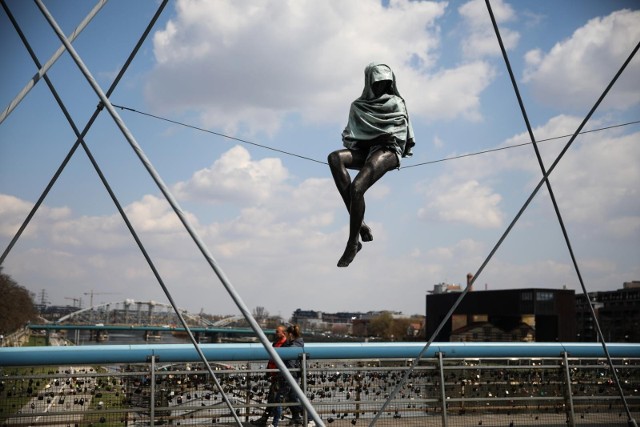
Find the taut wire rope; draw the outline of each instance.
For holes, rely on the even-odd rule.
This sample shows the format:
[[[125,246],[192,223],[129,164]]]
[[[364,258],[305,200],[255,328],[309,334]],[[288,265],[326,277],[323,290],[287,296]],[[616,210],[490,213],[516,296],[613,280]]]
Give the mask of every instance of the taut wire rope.
[[[215,135],[240,142],[291,156],[318,163],[327,165],[327,162],[322,161],[272,147],[236,137],[231,136],[218,132],[202,128],[197,126],[184,123],[145,112],[139,111],[132,108],[113,104],[114,107],[133,112],[160,120],[186,127],[199,131]]]
[[[324,424],[298,383],[271,344],[242,299],[215,260],[207,247],[189,221],[173,195],[153,166],[102,90],[73,47],[68,41],[55,20],[48,11],[41,0],[36,0],[37,5],[58,37],[65,45],[73,60],[102,103],[141,162],[169,203],[190,236],[249,324],[254,331],[269,356],[276,364],[280,371],[312,418],[317,425],[324,426]],[[234,411],[234,416],[239,425],[241,425]]]
[[[516,215],[499,239],[465,288],[460,294],[450,309],[445,317],[440,323],[428,341],[397,384],[370,424],[370,426],[374,426],[381,413],[386,409],[392,399],[406,382],[413,371],[423,356],[427,351],[448,320],[452,315],[464,297],[493,257],[508,235],[543,185],[565,154],[608,93],[635,55],[640,47],[640,43],[638,43],[617,72],[576,130],[570,139],[565,145],[552,164],[547,170]]]
[[[577,276],[585,297],[588,302],[589,310],[602,346],[619,394],[624,406],[627,416],[628,422],[634,422],[629,406],[627,402],[618,376],[609,352],[594,309],[590,302],[588,293],[567,231],[549,179],[545,177],[545,183],[555,211],[571,259]],[[528,117],[506,50],[489,0],[485,1],[492,23],[513,88],[534,149],[542,174],[545,175],[545,167],[531,126]]]
[[[464,158],[496,152],[514,148],[517,148],[533,144],[529,141],[527,142],[519,143],[506,145],[506,146],[489,149],[458,155],[448,157],[404,166],[401,166],[400,169],[405,169],[414,167],[434,164],[452,160],[456,160]],[[638,120],[587,130],[579,133],[581,135],[627,126],[640,123],[640,120]],[[570,137],[574,134],[566,134],[563,135],[537,140],[536,143],[547,142]]]
[[[260,144],[255,142],[221,133],[183,122],[142,111],[129,107],[116,104],[111,104],[116,108],[167,122],[198,131],[214,135],[283,154],[321,164],[327,165],[327,162],[291,152],[275,148],[264,144]],[[428,165],[480,155],[521,147],[532,144],[532,141],[517,143],[495,148],[482,150],[418,163],[401,166],[399,169],[405,169]],[[587,130],[580,132],[580,135],[588,134],[636,124],[640,123],[640,120],[626,122]],[[536,142],[547,142],[570,137],[574,134],[567,134],[538,140]]]
[[[205,365],[230,412],[235,415],[233,405],[225,393],[213,370],[193,335],[183,316],[160,275],[158,271],[127,216],[85,141],[83,136],[89,129],[94,120],[85,128],[82,135],[78,129],[48,76],[44,73],[43,77],[51,92],[73,130],[100,179],[119,212],[131,234],[174,310],[180,322],[187,332],[189,338],[199,356]],[[169,0],[163,0],[155,14],[116,78],[108,93],[111,93],[130,64],[163,11]],[[5,11],[37,67],[41,68],[40,63],[17,22],[3,0],[0,0]],[[96,117],[100,110],[99,107],[96,111]],[[28,221],[23,224],[22,231]],[[236,420],[242,425],[236,415]]]

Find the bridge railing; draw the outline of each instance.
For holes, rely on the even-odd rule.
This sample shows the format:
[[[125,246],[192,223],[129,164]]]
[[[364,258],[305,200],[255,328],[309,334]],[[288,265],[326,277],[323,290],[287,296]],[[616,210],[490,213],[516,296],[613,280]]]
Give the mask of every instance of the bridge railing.
[[[222,398],[224,392],[243,422],[257,418],[265,407],[270,383],[263,349],[256,344],[202,345],[223,389],[216,390],[203,364],[194,357],[189,346],[176,345],[138,346],[95,346],[0,349],[1,384],[0,389],[0,425],[94,425],[233,425],[234,420]],[[434,349],[419,363],[375,424],[381,426],[468,426],[472,425],[535,426],[625,426],[629,424],[627,414],[605,358],[598,353],[598,347],[568,344],[484,345],[436,344]],[[308,344],[302,354],[292,347],[281,351],[284,359],[301,358],[302,388],[327,426],[369,425],[398,382],[405,374],[421,344],[341,344]],[[610,348],[626,401],[636,419],[640,410],[640,345],[620,345]]]

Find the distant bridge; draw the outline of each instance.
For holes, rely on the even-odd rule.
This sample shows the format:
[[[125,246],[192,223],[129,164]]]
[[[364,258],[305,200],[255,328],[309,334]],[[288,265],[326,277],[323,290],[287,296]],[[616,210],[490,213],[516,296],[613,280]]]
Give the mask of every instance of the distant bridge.
[[[102,324],[90,325],[60,324],[31,324],[27,326],[32,330],[37,331],[70,331],[91,331],[99,336],[109,332],[142,332],[145,336],[154,335],[160,332],[169,332],[182,335],[186,334],[186,329],[182,327],[162,326],[106,325]],[[203,336],[213,337],[227,336],[252,336],[256,333],[250,328],[218,327],[190,327],[189,329],[197,339]],[[265,335],[270,335],[275,333],[275,329],[263,329]]]
[[[179,319],[171,305],[154,301],[136,301],[132,299],[127,299],[121,302],[117,302],[105,303],[76,311],[60,318],[57,323],[72,324],[93,324],[100,323],[104,324],[149,325],[176,325],[180,324]],[[205,327],[215,325],[210,321],[201,316],[190,313],[186,310],[180,309],[180,313],[188,325],[200,326]]]
[[[27,326],[34,331],[46,331],[47,335],[56,331],[73,331],[76,335],[81,331],[90,331],[91,340],[100,341],[107,338],[109,332],[141,332],[145,339],[153,339],[158,337],[166,331],[176,336],[187,337],[186,331],[171,305],[152,301],[136,301],[132,299],[127,299],[121,302],[104,303],[76,311],[60,318],[56,323],[40,324],[32,324]],[[197,341],[204,339],[210,342],[217,342],[224,338],[255,336],[255,332],[247,327],[227,327],[227,325],[243,320],[243,316],[232,316],[213,322],[199,315],[195,315],[185,310],[180,310],[181,315]],[[274,334],[275,330],[263,330],[266,335]]]
[[[121,331],[164,332],[162,331],[182,333],[187,331],[184,327],[163,326],[142,326],[110,325],[98,324],[94,325],[52,324],[30,324],[27,328],[37,331],[86,330]],[[239,335],[253,335],[255,332],[250,328],[224,327],[190,327],[189,330],[194,333],[227,333]],[[275,333],[275,329],[262,329],[267,335]]]

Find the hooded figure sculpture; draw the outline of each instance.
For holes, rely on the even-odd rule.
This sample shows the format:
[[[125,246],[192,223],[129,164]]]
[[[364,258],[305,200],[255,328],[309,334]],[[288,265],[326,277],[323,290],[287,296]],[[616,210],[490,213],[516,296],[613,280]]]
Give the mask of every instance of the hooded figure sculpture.
[[[334,181],[350,215],[350,233],[344,253],[338,262],[338,267],[346,267],[351,263],[362,246],[360,237],[365,243],[374,239],[371,230],[364,222],[365,203],[363,194],[389,170],[399,167],[401,158],[412,155],[412,149],[415,144],[412,128],[405,102],[398,92],[395,76],[388,65],[380,63],[370,63],[365,70],[365,83],[362,95],[351,104],[347,126],[342,133],[343,144],[345,148],[331,153],[328,158],[329,164]],[[347,169],[353,169],[359,171],[352,181]]]

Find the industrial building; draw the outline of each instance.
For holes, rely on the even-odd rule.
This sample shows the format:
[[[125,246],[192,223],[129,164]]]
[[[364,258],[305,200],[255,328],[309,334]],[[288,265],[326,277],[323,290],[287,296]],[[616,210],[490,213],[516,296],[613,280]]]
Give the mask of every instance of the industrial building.
[[[470,291],[465,296],[434,340],[439,342],[462,341],[476,342],[481,341],[502,342],[506,341],[569,342],[576,341],[576,298],[574,290],[558,289],[527,288],[521,289]],[[426,339],[430,338],[448,313],[461,294],[458,289],[436,285],[434,292],[426,296]]]

